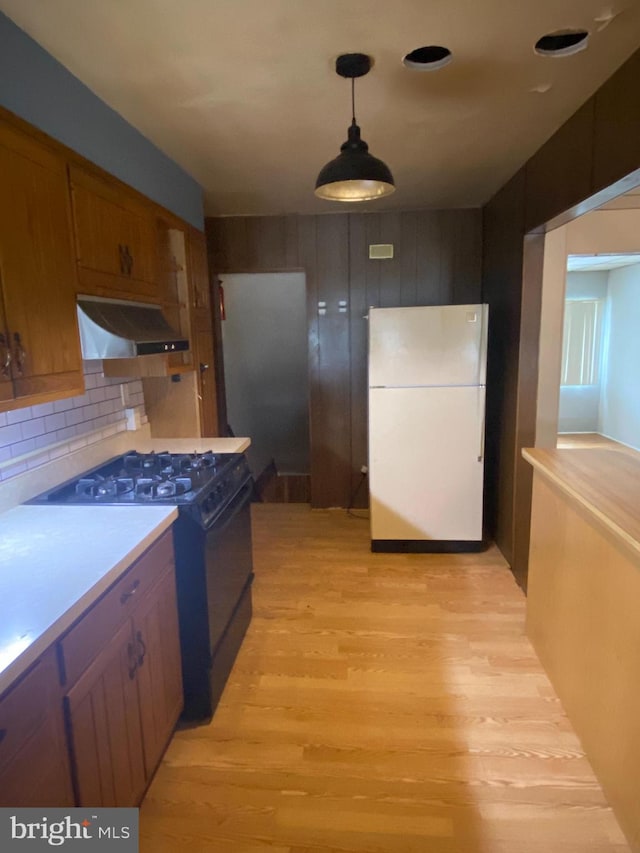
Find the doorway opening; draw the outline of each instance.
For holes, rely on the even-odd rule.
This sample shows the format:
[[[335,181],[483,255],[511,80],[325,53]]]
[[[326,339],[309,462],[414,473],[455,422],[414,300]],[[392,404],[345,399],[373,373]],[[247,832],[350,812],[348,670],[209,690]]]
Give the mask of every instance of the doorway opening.
[[[640,338],[636,332],[640,323],[640,226],[640,208],[621,208],[619,199],[615,205],[606,204],[546,233],[543,278],[536,446],[559,447],[610,446],[640,450],[640,390],[636,368],[640,353]],[[632,196],[628,203],[636,204],[637,196]]]
[[[228,274],[221,281],[224,297],[224,316],[221,320],[226,404],[228,426],[232,434],[249,436],[252,440],[247,455],[256,484],[257,497],[262,500],[308,503],[310,492],[309,407],[307,311],[305,276],[303,272],[280,273]]]

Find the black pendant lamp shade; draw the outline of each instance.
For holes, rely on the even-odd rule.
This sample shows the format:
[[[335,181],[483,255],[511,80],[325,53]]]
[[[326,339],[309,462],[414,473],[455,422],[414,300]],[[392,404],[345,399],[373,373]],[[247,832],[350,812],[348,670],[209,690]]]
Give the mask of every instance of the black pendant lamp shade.
[[[352,96],[353,116],[351,125],[348,130],[348,138],[341,147],[341,153],[322,168],[317,178],[315,192],[316,196],[329,200],[347,202],[367,201],[391,194],[395,189],[393,178],[391,172],[384,162],[368,153],[368,144],[360,137],[360,129],[355,120],[354,86],[354,78],[366,74],[371,66],[370,58],[363,54],[346,54],[339,57],[336,62],[337,74],[352,79]]]

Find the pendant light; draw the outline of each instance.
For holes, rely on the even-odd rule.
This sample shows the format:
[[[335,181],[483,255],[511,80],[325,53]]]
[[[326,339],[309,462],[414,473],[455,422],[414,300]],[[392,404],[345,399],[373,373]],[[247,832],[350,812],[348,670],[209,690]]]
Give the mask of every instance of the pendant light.
[[[368,154],[368,145],[361,139],[360,130],[355,117],[355,78],[366,75],[372,66],[370,56],[363,54],[343,54],[336,59],[336,71],[340,76],[351,79],[352,89],[352,122],[348,130],[348,139],[341,147],[341,153],[321,169],[316,182],[315,195],[326,200],[346,202],[357,202],[371,200],[387,196],[396,190],[391,172],[384,162]]]

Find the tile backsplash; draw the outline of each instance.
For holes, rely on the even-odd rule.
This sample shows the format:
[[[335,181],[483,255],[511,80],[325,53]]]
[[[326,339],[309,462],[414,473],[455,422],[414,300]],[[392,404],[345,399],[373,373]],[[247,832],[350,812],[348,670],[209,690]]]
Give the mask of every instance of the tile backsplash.
[[[83,395],[0,413],[0,480],[5,480],[127,428],[127,410],[133,410],[140,423],[146,423],[142,382],[138,379],[105,378],[102,373],[102,361],[84,361],[83,366],[86,390]]]

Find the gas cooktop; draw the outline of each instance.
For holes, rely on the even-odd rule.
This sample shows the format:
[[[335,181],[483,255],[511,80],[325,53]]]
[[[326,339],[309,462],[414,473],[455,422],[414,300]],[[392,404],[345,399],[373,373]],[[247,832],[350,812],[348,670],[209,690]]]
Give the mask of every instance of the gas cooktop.
[[[202,521],[209,521],[223,509],[250,476],[247,463],[242,453],[218,454],[210,452],[188,454],[156,453],[142,453],[132,450],[124,455],[116,457],[32,499],[29,503],[125,505],[129,504],[162,503],[192,508],[191,513]]]

